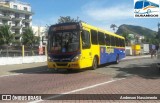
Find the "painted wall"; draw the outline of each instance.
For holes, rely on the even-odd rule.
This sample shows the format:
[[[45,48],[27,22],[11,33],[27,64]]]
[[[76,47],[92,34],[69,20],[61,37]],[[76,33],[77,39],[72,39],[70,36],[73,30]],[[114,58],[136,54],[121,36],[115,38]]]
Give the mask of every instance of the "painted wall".
[[[29,56],[27,57],[0,57],[0,65],[8,65],[17,64],[30,63],[44,62],[48,61],[47,60],[47,57],[45,56]]]

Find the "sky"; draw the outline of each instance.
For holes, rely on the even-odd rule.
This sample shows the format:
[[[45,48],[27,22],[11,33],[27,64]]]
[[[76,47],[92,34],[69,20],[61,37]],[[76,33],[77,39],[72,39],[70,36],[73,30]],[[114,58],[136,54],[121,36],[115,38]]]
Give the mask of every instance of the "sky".
[[[134,18],[134,0],[18,0],[24,2],[25,2],[30,4],[32,8],[32,12],[34,12],[34,14],[32,18],[32,24],[38,26],[42,26],[51,25],[57,23],[59,17],[62,16],[69,16],[72,18],[81,20],[86,22],[87,23],[110,31],[113,32],[113,31],[110,27],[111,24],[115,24],[118,26],[125,24],[131,25],[142,26],[153,30],[158,31],[158,27],[157,26],[160,21],[160,18]]]

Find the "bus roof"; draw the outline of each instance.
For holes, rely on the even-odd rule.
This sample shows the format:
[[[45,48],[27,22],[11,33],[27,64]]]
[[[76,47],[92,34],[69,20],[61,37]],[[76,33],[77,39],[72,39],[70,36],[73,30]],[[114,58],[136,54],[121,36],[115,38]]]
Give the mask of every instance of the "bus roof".
[[[81,22],[82,26],[87,28],[91,29],[102,32],[106,33],[106,34],[114,36],[119,38],[124,39],[124,37],[114,33],[108,31],[94,26],[88,24],[83,22]]]
[[[92,29],[98,31],[106,33],[106,34],[114,36],[119,38],[124,39],[124,37],[114,33],[110,32],[106,30],[102,29],[99,28],[88,24],[84,22],[70,22],[66,23],[63,23],[52,25],[51,24],[50,29],[51,29],[56,26],[61,26],[74,25],[79,25],[79,28],[85,27],[86,28]],[[49,30],[49,31],[50,31],[51,30]]]

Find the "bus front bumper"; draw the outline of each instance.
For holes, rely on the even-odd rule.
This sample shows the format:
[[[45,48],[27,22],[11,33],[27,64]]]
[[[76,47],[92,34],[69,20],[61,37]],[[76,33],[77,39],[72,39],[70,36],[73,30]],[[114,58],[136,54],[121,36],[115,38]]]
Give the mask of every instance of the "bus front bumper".
[[[49,62],[48,60],[48,68],[53,69],[51,68],[55,69],[53,68],[60,69],[80,69],[80,67],[79,62]]]

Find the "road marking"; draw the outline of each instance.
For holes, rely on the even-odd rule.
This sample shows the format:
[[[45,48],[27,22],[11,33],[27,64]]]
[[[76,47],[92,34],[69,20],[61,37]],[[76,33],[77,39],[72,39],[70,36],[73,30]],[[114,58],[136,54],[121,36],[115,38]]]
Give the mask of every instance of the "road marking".
[[[20,73],[18,74],[14,74],[4,75],[0,76],[0,79],[2,77],[6,77],[15,76],[23,74],[24,73]]]
[[[119,79],[113,79],[109,81],[100,83],[86,87],[74,90],[67,92],[62,93],[58,95],[52,96],[51,96],[45,99],[52,99],[63,96],[64,95],[73,93],[81,91],[88,89],[89,89],[100,86],[106,84],[113,83],[111,82],[119,81],[127,78],[123,78]],[[43,100],[38,100],[36,101],[32,101],[28,103],[37,103],[45,101]]]

